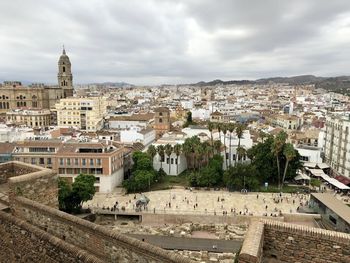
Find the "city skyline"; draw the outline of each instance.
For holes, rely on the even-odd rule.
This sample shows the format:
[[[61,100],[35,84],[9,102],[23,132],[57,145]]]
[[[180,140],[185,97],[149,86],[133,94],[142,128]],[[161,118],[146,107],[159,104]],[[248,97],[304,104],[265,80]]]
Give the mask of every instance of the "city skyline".
[[[347,71],[350,54],[349,36],[350,24],[350,3],[343,1],[292,1],[256,1],[248,3],[244,1],[221,1],[219,5],[214,1],[146,1],[141,3],[134,1],[106,1],[100,2],[70,1],[45,1],[21,3],[18,9],[19,1],[4,1],[0,3],[1,17],[0,53],[3,62],[0,67],[0,80],[15,80],[56,84],[56,63],[64,45],[73,64],[72,71],[75,77],[74,83],[79,84],[110,81],[115,82],[126,82],[138,85],[179,84],[218,79],[226,80],[237,79],[256,79],[269,77],[311,74],[325,77],[330,76],[349,75]]]

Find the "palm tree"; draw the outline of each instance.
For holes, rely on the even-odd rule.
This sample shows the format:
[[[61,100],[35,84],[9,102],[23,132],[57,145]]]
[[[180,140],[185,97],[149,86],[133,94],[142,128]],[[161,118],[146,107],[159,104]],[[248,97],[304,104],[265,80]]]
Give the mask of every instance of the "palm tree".
[[[237,148],[237,156],[239,156],[239,159],[237,160],[241,161],[242,161],[242,160],[246,154],[246,149],[240,146],[238,147]]]
[[[240,148],[240,141],[243,136],[244,131],[245,127],[243,124],[240,123],[236,125],[236,127],[235,131],[238,138],[238,145],[237,149]],[[237,153],[237,158],[239,161],[240,157],[238,154],[238,150]]]
[[[229,162],[230,166],[232,166],[231,147],[232,134],[235,129],[235,125],[232,123],[230,123],[228,127],[229,133],[230,131],[229,146]]]
[[[226,150],[226,139],[227,129],[227,125],[225,124],[223,124],[222,130],[224,137],[224,160],[226,168],[228,167],[227,163]]]
[[[176,144],[174,147],[174,153],[175,153],[177,158],[176,162],[177,166],[176,174],[178,175],[178,170],[179,156],[180,156],[182,147],[181,144]]]
[[[157,154],[157,150],[154,145],[150,145],[147,150],[147,154],[150,156],[152,164],[153,166],[153,160],[156,154]]]
[[[192,147],[192,142],[191,138],[186,138],[186,139],[183,145],[182,144],[182,149],[185,155],[187,162],[188,169],[189,168],[191,168],[191,163]]]
[[[211,151],[212,153],[212,149],[210,143],[207,142],[209,141],[206,141],[202,143],[203,153],[204,159],[204,163],[207,164],[209,159],[209,155]]]
[[[280,167],[279,158],[287,137],[287,134],[283,131],[281,131],[274,139],[274,141],[272,145],[272,149],[271,150],[274,156],[276,157],[278,174],[278,186],[280,189]]]
[[[283,155],[285,156],[286,160],[285,168],[284,171],[282,181],[282,186],[281,186],[283,189],[283,186],[287,171],[290,160],[291,162],[296,156],[296,152],[292,144],[289,143],[285,144],[285,145],[283,149]]]
[[[166,144],[165,147],[165,153],[168,157],[169,170],[169,174],[170,176],[171,166],[171,160],[170,162],[171,158],[170,157],[172,153],[173,149],[171,145],[170,144]]]
[[[164,160],[164,156],[165,152],[164,154],[165,149],[163,145],[158,145],[157,148],[158,155],[160,156],[161,160],[160,159],[161,165],[161,170],[162,168],[162,163]]]
[[[198,167],[195,167],[199,170],[201,169],[203,160],[203,155],[204,151],[203,146],[200,142],[199,144],[195,144],[194,146],[194,150],[196,166]]]
[[[221,144],[222,144],[220,140],[215,140],[214,143],[214,148],[216,152],[216,154],[220,154],[221,148]]]
[[[220,123],[216,123],[216,127],[218,131],[219,135],[219,139],[221,142],[221,132],[222,124]]]
[[[213,133],[212,132],[215,127],[215,124],[213,122],[209,122],[208,125],[208,130],[210,131],[211,135],[211,144],[213,147]]]
[[[263,144],[264,140],[267,136],[267,134],[262,130],[259,131],[259,137],[260,137]]]

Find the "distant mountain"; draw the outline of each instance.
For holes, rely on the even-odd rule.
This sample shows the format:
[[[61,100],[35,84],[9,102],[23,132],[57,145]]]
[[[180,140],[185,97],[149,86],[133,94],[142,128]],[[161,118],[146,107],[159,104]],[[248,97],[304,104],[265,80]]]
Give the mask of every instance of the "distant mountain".
[[[117,88],[126,87],[132,87],[135,85],[124,82],[104,82],[102,83],[90,83],[87,85],[92,85],[113,87]]]
[[[240,85],[249,84],[257,84],[280,83],[284,83],[292,85],[311,84],[315,84],[315,88],[321,88],[326,90],[340,93],[350,95],[350,76],[325,77],[319,77],[311,75],[299,75],[301,76],[283,77],[279,77],[265,78],[254,80],[236,80],[224,81],[217,79],[212,81],[206,82],[202,81],[192,85],[201,86],[229,85],[232,84]]]

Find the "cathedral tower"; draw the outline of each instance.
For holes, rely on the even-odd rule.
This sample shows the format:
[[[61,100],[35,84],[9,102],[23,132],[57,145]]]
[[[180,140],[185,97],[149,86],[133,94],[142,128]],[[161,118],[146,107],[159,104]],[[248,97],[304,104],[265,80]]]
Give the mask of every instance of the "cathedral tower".
[[[58,64],[58,83],[59,87],[63,90],[64,94],[64,97],[68,97],[73,96],[73,77],[71,71],[71,64],[69,58],[66,54],[64,47],[63,46],[63,50],[62,54],[59,59]]]

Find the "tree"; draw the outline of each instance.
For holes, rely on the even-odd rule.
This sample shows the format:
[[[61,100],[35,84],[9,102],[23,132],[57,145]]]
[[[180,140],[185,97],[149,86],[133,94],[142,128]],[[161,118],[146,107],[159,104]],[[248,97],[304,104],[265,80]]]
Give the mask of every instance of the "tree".
[[[94,175],[90,175],[80,174],[75,179],[74,183],[70,186],[65,180],[60,178],[58,183],[59,189],[58,197],[59,201],[59,209],[69,213],[76,212],[80,212],[83,201],[84,202],[92,199],[95,193],[95,189],[94,184],[96,179]]]
[[[160,157],[161,168],[162,168],[162,164],[164,161],[165,149],[163,145],[158,145],[157,148],[157,152]]]
[[[232,134],[235,129],[235,125],[232,123],[230,123],[228,127],[229,133],[230,133],[229,142],[229,163],[231,167],[232,165],[232,157],[231,146],[232,148],[231,142],[232,138]]]
[[[235,130],[238,140],[238,149],[240,146],[240,141],[242,137],[243,139],[243,135],[245,127],[243,124],[240,123],[236,125],[236,130]],[[240,158],[238,154],[237,159],[239,159]]]
[[[220,140],[215,140],[214,143],[214,147],[216,154],[220,154],[221,150],[221,146],[222,144]]]
[[[254,190],[258,189],[260,183],[257,169],[254,165],[248,164],[237,163],[237,165],[233,167],[232,166],[224,172],[223,181],[227,188],[231,190],[239,190],[243,189]]]
[[[278,133],[274,139],[271,149],[276,159],[277,165],[278,186],[279,188],[281,187],[281,183],[280,178],[281,177],[280,172],[280,158],[279,158],[286,140],[287,138],[287,134],[283,131],[282,131]]]
[[[245,148],[244,148],[240,146],[238,147],[237,148],[237,156],[239,161],[242,162],[242,158],[243,160],[245,155],[246,155],[246,151]]]
[[[171,145],[170,144],[166,144],[164,148],[165,150],[165,154],[167,155],[169,167],[169,174],[170,176],[171,168],[171,157],[170,157],[172,153],[173,149]]]
[[[147,150],[147,153],[150,157],[153,165],[153,162],[154,158],[157,153],[157,150],[154,145],[150,145]]]
[[[226,148],[226,138],[227,130],[227,126],[228,125],[224,124],[223,123],[222,130],[224,137],[224,155],[225,165],[226,169],[228,167],[227,163]]]
[[[176,144],[174,147],[174,152],[176,155],[176,159],[177,157],[176,162],[177,167],[176,169],[176,173],[178,176],[178,171],[179,157],[181,153],[182,146],[180,144]]]
[[[215,124],[213,122],[209,122],[208,125],[208,130],[210,131],[211,137],[211,146],[213,147],[213,142],[214,144],[213,139],[213,129],[215,128]],[[214,147],[213,149],[212,147],[212,151],[214,151]],[[214,154],[214,152],[211,153]]]
[[[219,139],[221,142],[221,132],[222,124],[220,123],[216,123],[216,127],[218,131],[219,135]]]
[[[285,155],[286,160],[285,167],[282,180],[282,186],[281,186],[283,189],[283,186],[285,179],[289,163],[291,161],[297,156],[296,151],[293,146],[292,144],[288,143],[284,145],[283,152],[284,157]]]
[[[192,117],[192,113],[190,110],[188,113],[187,111],[187,116],[186,121],[189,125],[193,123]]]

